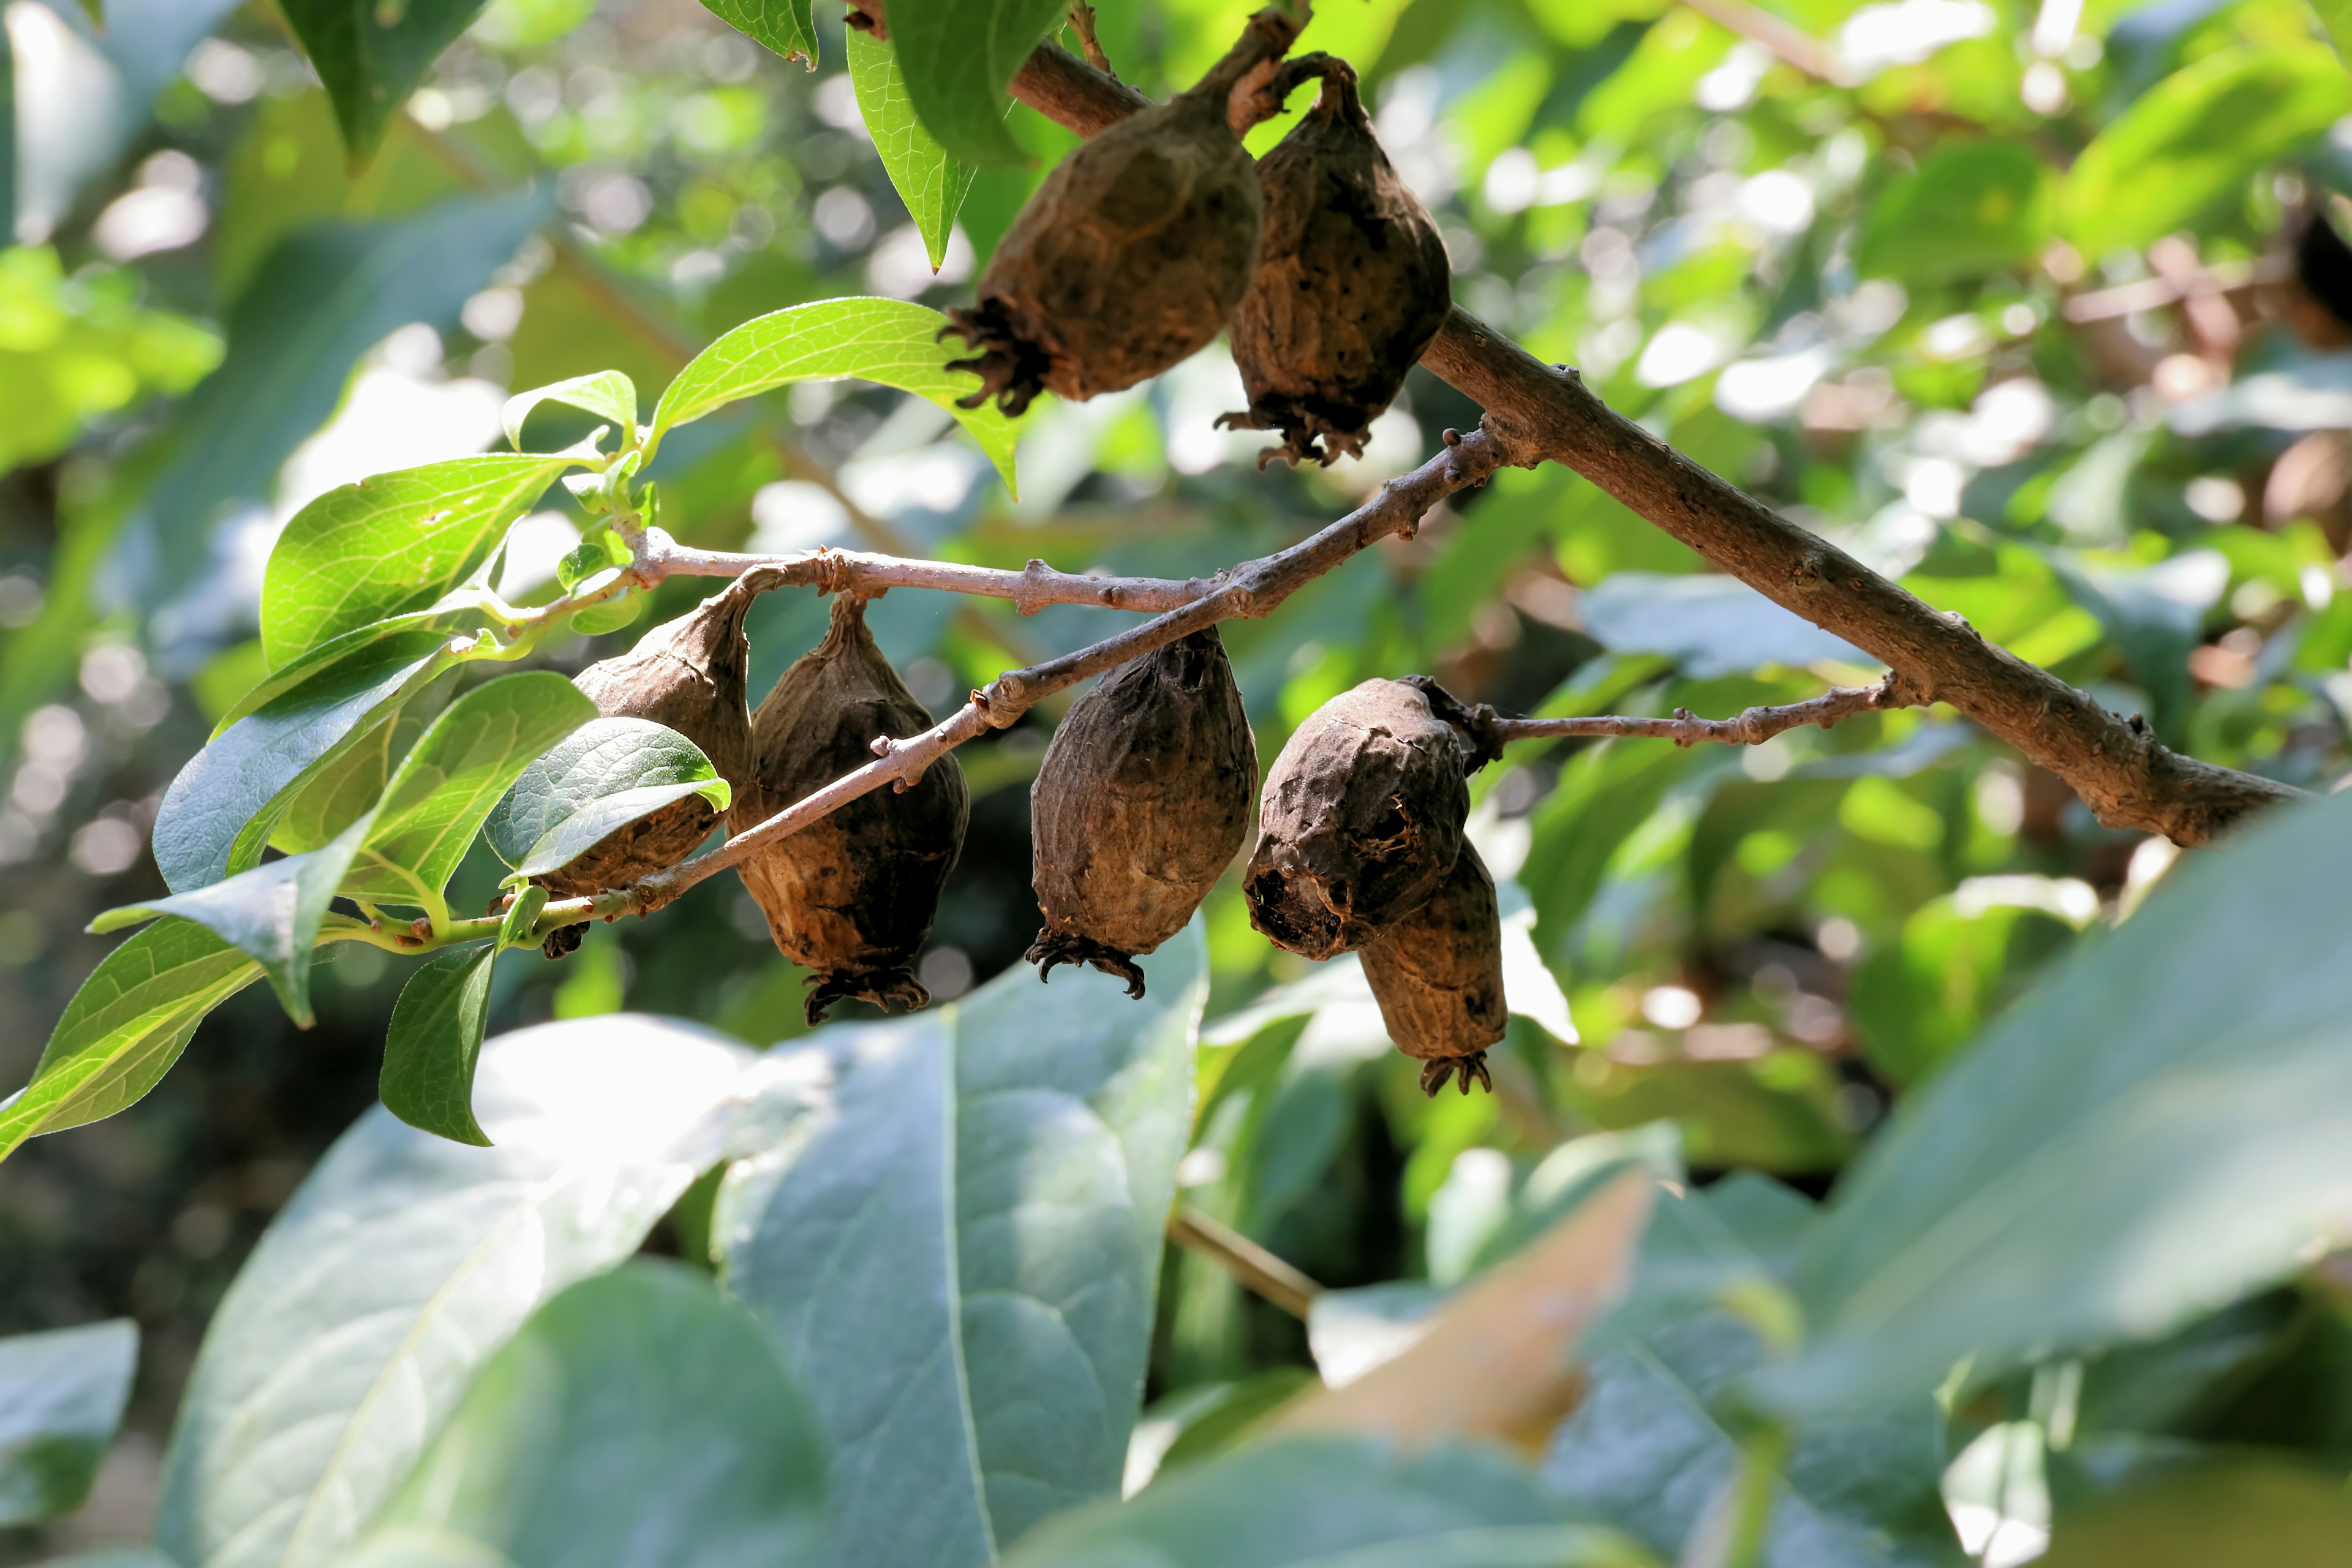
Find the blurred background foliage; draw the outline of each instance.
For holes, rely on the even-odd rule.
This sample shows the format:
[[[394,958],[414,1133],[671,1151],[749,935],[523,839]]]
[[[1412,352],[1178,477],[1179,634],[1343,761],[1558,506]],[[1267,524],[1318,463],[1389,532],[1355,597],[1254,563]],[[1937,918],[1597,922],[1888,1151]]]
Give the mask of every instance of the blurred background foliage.
[[[1304,42],[1353,60],[1392,157],[1444,225],[1459,302],[1589,382],[1620,410],[1974,626],[2202,757],[2324,790],[2343,770],[2352,707],[2352,338],[2325,244],[2295,239],[2352,185],[2352,81],[2298,0],[1782,0],[1768,12],[1737,0],[1326,0]],[[110,943],[78,933],[90,912],[162,891],[145,838],[162,788],[262,668],[254,605],[274,531],[332,484],[493,445],[507,392],[618,366],[650,397],[703,342],[756,313],[843,293],[955,302],[1069,134],[1016,105],[1008,122],[1036,166],[979,174],[938,269],[871,150],[826,7],[817,70],[776,59],[689,0],[493,0],[351,170],[323,91],[264,3],[111,0],[102,35],[70,0],[9,0],[14,236],[0,278],[0,1082],[23,1082],[63,1002]],[[1711,751],[1636,742],[1524,746],[1475,781],[1474,832],[1505,890],[1514,1019],[1492,1096],[1423,1100],[1349,959],[1315,970],[1257,939],[1230,884],[1206,909],[1213,979],[1185,1198],[1331,1286],[1462,1275],[1524,1204],[1538,1161],[1570,1134],[1674,1120],[1698,1175],[1755,1169],[1820,1194],[1903,1091],[1931,1077],[2051,961],[2124,915],[2174,858],[2168,844],[2100,828],[2067,789],[1941,709]],[[1244,399],[1221,344],[1147,386],[1024,421],[1017,500],[931,405],[856,384],[801,386],[678,432],[656,464],[666,526],[692,544],[777,551],[835,544],[998,564],[1202,574],[1328,521],[1477,411],[1420,372],[1357,463],[1258,473],[1260,437],[1213,427]],[[1766,603],[1564,469],[1515,471],[1228,635],[1265,760],[1318,703],[1365,677],[1421,671],[1509,712],[1726,712],[1872,678],[1870,660]],[[403,975],[377,951],[346,946],[316,985],[320,1026],[298,1036],[257,989],[206,1022],[163,1089],[128,1114],[26,1148],[0,1182],[0,1332],[133,1314],[146,1330],[134,1421],[76,1539],[142,1527],[156,1447],[207,1314],[250,1243],[328,1140],[373,1099],[382,1024]],[[730,878],[645,923],[597,928],[569,962],[501,969],[491,1027],[634,1007],[701,1019],[761,1046],[798,1032],[800,981]],[[1013,964],[1034,931],[1025,795],[1054,718],[1046,711],[966,751],[974,823],[920,973],[944,999]],[[1303,1327],[1192,1256],[1171,1252],[1150,1394],[1202,1444],[1295,1385],[1307,1362]],[[997,672],[1101,637],[1112,615],[897,592],[872,612],[883,647],[934,710]],[[2154,1354],[2243,1373],[2136,1422],[2249,1431],[2304,1355],[2341,1363],[2342,1326],[2270,1298]],[[1100,5],[1101,41],[1123,78],[1156,93],[1188,82],[1234,35],[1242,0]],[[821,632],[823,605],[798,590],[763,598],[751,622],[755,696]],[[583,521],[558,495],[516,535],[504,587],[542,594]],[[566,671],[627,645],[634,628],[551,650]],[[709,586],[676,581],[655,608],[667,617]],[[457,891],[487,902],[497,874],[481,863]],[[690,1210],[664,1245],[698,1251]]]

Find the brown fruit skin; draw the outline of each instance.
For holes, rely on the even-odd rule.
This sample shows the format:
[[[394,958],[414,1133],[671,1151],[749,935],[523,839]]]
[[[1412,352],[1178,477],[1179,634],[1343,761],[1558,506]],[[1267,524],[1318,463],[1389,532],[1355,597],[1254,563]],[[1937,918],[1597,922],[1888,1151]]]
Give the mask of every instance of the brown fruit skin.
[[[739,876],[765,914],[779,950],[814,973],[806,1016],[814,1025],[835,999],[856,996],[885,1008],[892,1000],[911,1010],[929,1001],[909,966],[933,922],[942,885],[960,855],[968,822],[968,791],[960,764],[950,753],[932,763],[917,784],[902,792],[875,791],[764,847],[739,864]],[[907,738],[929,728],[933,721],[880,653],[865,624],[863,599],[836,597],[827,635],[782,675],[751,718],[752,775],[730,811],[730,833],[739,835],[823,786],[876,760],[870,743],[878,737]]]
[[[1034,882],[1045,921],[1027,955],[1045,980],[1056,963],[1085,963],[1129,981],[1130,997],[1145,995],[1143,972],[1130,961],[1179,932],[1244,844],[1258,777],[1255,738],[1221,638],[1213,626],[1117,668],[1071,708],[1052,738],[1032,791]]]
[[[1211,342],[1230,319],[1250,282],[1262,227],[1262,197],[1253,162],[1226,123],[1224,93],[1200,89],[1131,116],[1068,154],[1031,198],[996,250],[977,288],[975,307],[950,310],[954,330],[981,353],[950,367],[978,371],[983,388],[961,402],[975,408],[992,395],[1006,415],[1017,417],[1045,387],[1076,402],[1123,389],[1171,368]]]
[[[1453,729],[1433,716],[1424,693],[1404,681],[1375,679],[1339,695],[1311,714],[1284,747],[1266,776],[1261,800],[1261,836],[1246,871],[1244,889],[1254,926],[1277,945],[1318,961],[1363,946],[1399,922],[1435,891],[1460,853],[1468,804],[1462,750]]]
[[[1315,458],[1327,467],[1342,455],[1360,456],[1368,426],[1388,406],[1446,318],[1450,304],[1450,261],[1437,226],[1390,163],[1358,98],[1353,72],[1333,61],[1316,106],[1257,166],[1265,206],[1265,236],[1257,268],[1231,327],[1233,351],[1251,402],[1246,415],[1226,415],[1221,422],[1240,428],[1281,430],[1286,442],[1260,458]]]
[[[604,717],[639,718],[665,724],[695,742],[738,795],[751,774],[751,731],[746,690],[750,658],[743,620],[752,600],[772,584],[765,574],[748,574],[688,614],[648,631],[628,653],[591,666],[573,680]],[[559,869],[537,879],[555,897],[582,896],[626,884],[682,861],[707,838],[720,814],[699,795],[682,799],[623,826]]]
[[[1422,1075],[1423,1089],[1433,1097],[1455,1072],[1465,1096],[1474,1077],[1492,1089],[1484,1053],[1504,1038],[1507,1019],[1503,972],[1499,910],[1495,884],[1473,846],[1465,841],[1452,870],[1434,894],[1387,932],[1360,950],[1362,966],[1392,1040],[1405,1055],[1428,1062]]]

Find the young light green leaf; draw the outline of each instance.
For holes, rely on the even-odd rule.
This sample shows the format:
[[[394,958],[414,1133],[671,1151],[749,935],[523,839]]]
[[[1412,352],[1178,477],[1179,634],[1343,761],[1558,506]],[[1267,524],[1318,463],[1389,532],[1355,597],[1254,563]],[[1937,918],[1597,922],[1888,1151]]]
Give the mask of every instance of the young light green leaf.
[[[389,1025],[378,1094],[385,1108],[408,1125],[457,1142],[488,1147],[491,1142],[479,1127],[472,1109],[473,1084],[486,1023],[491,971],[500,944],[485,941],[442,950],[419,967],[403,988]]]
[[[137,1364],[138,1329],[128,1318],[99,1323],[0,1339],[0,1528],[28,1525],[72,1512],[84,1500],[120,1425]]]
[[[818,50],[809,0],[702,0],[709,10],[787,60],[798,58],[812,72],[817,67]]]
[[[502,918],[499,941],[501,950],[512,947],[537,945],[531,933],[549,900],[547,889],[534,884],[522,887],[516,890]]]
[[[530,413],[542,403],[557,402],[607,418],[616,425],[624,447],[635,441],[636,434],[637,396],[633,382],[620,371],[608,370],[575,377],[512,395],[502,407],[502,424],[511,446],[520,452],[522,430]]]
[[[1033,161],[1003,124],[1007,89],[1029,54],[1068,11],[1067,0],[1005,0],[983,5],[971,0],[893,0],[888,16],[892,44],[915,111],[948,153],[967,163],[983,167],[1020,167]]]
[[[1544,1494],[1507,1456],[1483,1448],[1446,1446],[1414,1454],[1374,1439],[1318,1438],[1272,1442],[1171,1476],[1123,1504],[1112,1500],[1049,1522],[1003,1559],[1006,1568],[1084,1568],[1110,1563],[1151,1563],[1156,1568],[1328,1568],[1411,1563],[1433,1568],[1633,1568],[1654,1561],[1619,1536],[1578,1521],[1564,1503]]]
[[[289,1017],[301,1028],[313,1023],[308,980],[318,931],[339,885],[373,821],[370,811],[321,848],[272,861],[222,881],[150,903],[123,906],[104,912],[90,923],[91,931],[108,931],[158,916],[177,916],[201,924],[257,960]]]
[[[583,636],[598,636],[628,626],[640,617],[646,605],[646,595],[633,593],[595,604],[572,613],[570,618],[571,628]]]
[[[273,550],[265,576],[260,614],[261,637],[273,666],[284,665],[320,644],[377,621],[432,605],[486,561],[506,528],[574,458],[562,457],[492,454],[381,475],[329,491],[296,513]]]
[[[730,787],[701,751],[689,739],[658,723],[635,718],[600,718],[583,726],[529,767],[493,810],[484,826],[488,846],[520,876],[537,876],[559,868],[625,825],[688,795],[699,794],[722,812],[731,803]]]
[[[865,123],[882,163],[923,238],[934,273],[943,265],[953,224],[977,173],[972,167],[950,157],[916,116],[890,45],[853,27],[844,35],[849,71]]]
[[[168,885],[177,893],[221,880],[255,865],[282,816],[307,782],[455,662],[448,638],[435,631],[411,631],[376,640],[264,704],[217,737],[179,772],[159,808],[152,840],[155,860]]]
[[[793,382],[856,377],[916,394],[950,412],[971,435],[1013,489],[1015,426],[989,403],[967,410],[955,401],[978,390],[977,377],[945,367],[962,352],[940,343],[939,332],[949,323],[940,313],[911,302],[869,298],[844,298],[793,307],[754,319],[722,335],[684,368],[665,391],[655,414],[648,447],[669,430],[735,401]]]
[[[332,100],[352,168],[364,166],[381,141],[392,111],[407,100],[433,61],[480,13],[488,0],[407,0],[401,5],[386,5],[379,0],[281,0],[281,9]]]
[[[347,894],[436,910],[444,889],[488,814],[522,770],[554,743],[597,716],[593,702],[553,671],[530,671],[492,680],[458,699],[428,728],[388,783],[371,833],[341,887]]]
[[[556,576],[559,586],[568,593],[600,572],[629,566],[635,559],[634,553],[611,526],[600,526],[589,531],[581,544],[566,553],[557,565]]]
[[[2340,58],[2352,62],[2352,4],[2345,0],[2311,0],[2312,7],[2324,26]]]
[[[0,1159],[32,1136],[74,1127],[114,1114],[142,1098],[169,1068],[205,1015],[261,974],[259,963],[205,928],[188,921],[170,917],[132,936],[104,959],[68,1002],[26,1087],[0,1105]]]
[[[835,1450],[835,1527],[822,1563],[983,1563],[1048,1514],[1095,1497],[1116,1499],[1147,1358],[1165,1218],[1190,1121],[1192,1042],[1205,984],[1205,949],[1199,922],[1147,960],[1147,998],[1129,1003],[1112,980],[1089,973],[1045,990],[1010,972],[956,1005],[857,1034],[829,1125],[747,1171],[723,1196],[718,1221],[729,1288],[761,1315],[802,1374]]]
[[[808,1405],[749,1313],[717,1292],[707,1276],[673,1262],[643,1258],[576,1284],[546,1304],[483,1366],[442,1432],[383,1512],[372,1551],[411,1531],[454,1538],[520,1568],[730,1568],[801,1563],[823,1528],[825,1453]]]
[[[157,1541],[185,1568],[328,1568],[348,1554],[457,1402],[477,1369],[548,1297],[634,1253],[651,1225],[720,1151],[709,1121],[733,1096],[758,1058],[712,1032],[641,1016],[618,1015],[542,1026],[489,1041],[481,1051],[472,1104],[493,1149],[460,1146],[406,1127],[380,1107],[364,1114],[323,1159],[273,1223],[212,1319],[167,1457]]]
[[[2257,170],[2323,132],[2352,109],[2352,79],[2332,48],[2315,41],[2221,49],[2204,57],[2157,85],[2105,126],[2076,159],[2064,181],[2065,232],[2080,250],[2095,258],[2118,248],[2139,247],[2190,222],[2242,184]]]
[[[1812,1337],[1802,1358],[1763,1380],[1764,1392],[1792,1411],[1829,1408],[1928,1391],[1965,1355],[1983,1376],[2084,1344],[2152,1336],[2295,1269],[2315,1247],[2334,1244],[2352,1194],[2352,1144],[2343,1109],[2352,1102],[2352,928],[2341,918],[2343,890],[2352,878],[2352,797],[2336,795],[2268,813],[2223,847],[2187,859],[2121,928],[2083,946],[1898,1110],[1853,1167],[1802,1252],[1796,1280]]]
[[[457,681],[447,674],[408,699],[388,718],[371,727],[331,762],[314,772],[290,801],[270,837],[269,845],[290,856],[323,847],[365,814],[373,813],[393,773],[444,706]]]

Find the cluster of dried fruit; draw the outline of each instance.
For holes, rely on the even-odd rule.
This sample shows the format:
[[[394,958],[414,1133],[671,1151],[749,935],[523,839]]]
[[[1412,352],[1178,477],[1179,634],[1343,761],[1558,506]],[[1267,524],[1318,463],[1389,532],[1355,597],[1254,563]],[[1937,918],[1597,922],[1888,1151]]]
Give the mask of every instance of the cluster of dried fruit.
[[[1286,80],[1318,73],[1325,80],[1317,106],[1261,163],[1254,164],[1229,124],[1229,99],[1255,63],[1237,52],[1177,99],[1130,116],[1069,154],[1048,176],[1002,241],[978,285],[974,307],[950,310],[951,328],[979,353],[953,364],[982,378],[968,406],[991,399],[1015,416],[1045,388],[1076,401],[1133,385],[1200,351],[1229,324],[1251,408],[1225,419],[1240,427],[1281,430],[1285,443],[1265,455],[1330,461],[1360,453],[1369,423],[1389,405],[1450,310],[1447,254],[1434,224],[1382,151],[1347,64],[1322,55],[1295,63]]]

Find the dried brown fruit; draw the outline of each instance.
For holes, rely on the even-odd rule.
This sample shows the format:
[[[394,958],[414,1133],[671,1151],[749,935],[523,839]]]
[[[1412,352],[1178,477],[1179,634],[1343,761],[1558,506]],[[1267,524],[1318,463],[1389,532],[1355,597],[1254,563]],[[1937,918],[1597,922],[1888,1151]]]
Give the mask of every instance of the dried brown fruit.
[[[933,763],[911,789],[869,793],[750,856],[737,868],[783,954],[814,972],[806,1006],[810,1023],[819,1022],[832,1002],[845,997],[917,1008],[929,1000],[909,966],[933,922],[942,885],[961,852],[968,820],[968,794],[961,766],[950,753]],[[730,830],[737,835],[876,758],[871,744],[878,737],[905,738],[929,729],[933,721],[884,658],[864,623],[864,600],[844,595],[834,602],[827,636],[786,671],[753,715],[751,776],[730,811]]]
[[[1231,56],[1190,92],[1127,118],[1068,154],[1034,195],[999,245],[978,286],[973,308],[950,310],[953,330],[980,353],[952,367],[975,370],[984,385],[962,403],[976,407],[992,395],[1005,413],[1017,417],[1044,388],[1076,401],[1122,389],[1169,369],[1215,339],[1248,288],[1259,245],[1263,203],[1254,163],[1227,122],[1227,96],[1249,62]]]
[[[1361,963],[1392,1042],[1406,1055],[1425,1061],[1420,1082],[1425,1093],[1434,1096],[1455,1073],[1465,1096],[1474,1079],[1492,1090],[1485,1053],[1504,1038],[1507,1019],[1503,971],[1499,910],[1495,884],[1474,847],[1465,840],[1451,871],[1434,894],[1380,938],[1361,949]]]
[[[742,576],[689,613],[648,631],[628,653],[588,667],[573,681],[605,717],[639,718],[663,724],[693,741],[734,791],[741,791],[751,773],[751,731],[746,691],[750,658],[743,620],[752,600],[773,583],[767,573]],[[700,845],[719,821],[719,812],[699,795],[689,795],[617,829],[565,866],[537,879],[556,897],[576,897],[626,884],[679,863]]]
[[[1212,626],[1119,668],[1070,709],[1053,737],[1032,790],[1034,882],[1046,922],[1026,954],[1045,979],[1056,963],[1085,963],[1129,981],[1130,996],[1144,995],[1144,974],[1132,960],[1179,932],[1243,846],[1258,777],[1254,736],[1219,634]]]
[[[1261,837],[1245,874],[1244,893],[1255,928],[1278,945],[1318,961],[1364,945],[1397,923],[1435,891],[1461,850],[1468,803],[1462,747],[1453,729],[1434,716],[1424,692],[1404,681],[1375,679],[1326,702],[1296,731],[1267,773],[1261,799]]]
[[[1368,425],[1390,405],[1450,310],[1449,261],[1438,227],[1388,160],[1358,96],[1354,72],[1342,62],[1330,60],[1316,106],[1257,166],[1266,207],[1264,241],[1255,272],[1232,324],[1232,347],[1251,401],[1247,414],[1227,415],[1219,422],[1240,428],[1281,430],[1286,443],[1260,458],[1314,458],[1327,466],[1342,455],[1360,455]]]

